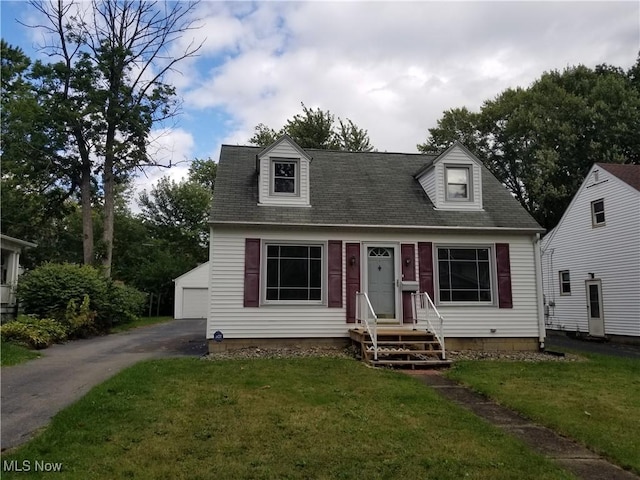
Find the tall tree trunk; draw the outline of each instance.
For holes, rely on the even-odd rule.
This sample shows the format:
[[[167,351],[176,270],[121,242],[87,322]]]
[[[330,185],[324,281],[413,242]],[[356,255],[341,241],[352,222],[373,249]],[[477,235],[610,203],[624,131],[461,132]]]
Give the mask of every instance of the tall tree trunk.
[[[83,263],[86,265],[92,265],[94,261],[94,241],[93,228],[92,205],[92,197],[91,186],[92,174],[91,161],[81,128],[77,126],[73,128],[73,132],[76,139],[81,160],[80,167],[80,182],[81,202],[82,224],[83,256]]]
[[[91,169],[83,165],[81,176],[81,206],[82,216],[83,248],[83,263],[86,265],[92,265],[94,258],[94,245],[91,196]]]
[[[113,250],[114,224],[114,211],[115,201],[114,197],[113,152],[106,152],[103,177],[104,199],[104,216],[103,237],[104,251],[102,259],[103,272],[108,279],[111,275],[112,260]]]

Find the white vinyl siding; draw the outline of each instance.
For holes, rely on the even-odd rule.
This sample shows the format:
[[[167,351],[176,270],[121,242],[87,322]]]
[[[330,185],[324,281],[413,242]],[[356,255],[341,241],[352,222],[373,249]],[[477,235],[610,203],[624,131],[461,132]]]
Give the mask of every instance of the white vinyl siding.
[[[455,234],[381,233],[371,229],[340,231],[333,229],[311,229],[294,231],[238,228],[216,226],[211,233],[210,252],[211,268],[209,317],[207,327],[207,338],[212,338],[215,331],[220,330],[226,338],[260,338],[347,337],[352,324],[346,323],[345,262],[345,243],[397,245],[413,242],[416,254],[415,264],[418,269],[418,242],[433,242],[433,244],[466,245],[470,246],[500,243],[509,243],[510,251],[513,309],[500,309],[496,306],[471,306],[449,305],[438,307],[445,318],[445,335],[452,337],[518,337],[539,338],[533,238],[526,235]],[[343,244],[343,308],[329,308],[325,305],[264,305],[258,308],[243,308],[245,238],[260,238],[263,242],[288,240],[294,242],[324,243],[330,240],[341,240]],[[362,263],[365,254],[361,247]]]
[[[287,141],[282,141],[263,156],[259,158],[259,204],[266,205],[295,206],[306,207],[310,206],[309,189],[309,160],[301,155],[300,151],[295,148]],[[293,194],[282,194],[273,192],[273,161],[292,162],[296,162],[296,185],[299,189]]]
[[[640,193],[605,170],[594,165],[599,171],[597,182],[594,175],[589,175],[569,207],[556,229],[543,240],[542,264],[544,273],[544,291],[549,313],[547,320],[548,328],[586,333],[588,329],[585,281],[592,279],[601,279],[602,287],[605,334],[609,335],[640,336]],[[606,226],[592,228],[592,202],[603,199],[606,211]],[[559,295],[557,271],[569,270],[571,277],[571,296]]]
[[[436,179],[435,168],[431,168],[426,172],[418,179],[420,184],[431,200],[435,207],[435,201],[437,196],[436,191]]]

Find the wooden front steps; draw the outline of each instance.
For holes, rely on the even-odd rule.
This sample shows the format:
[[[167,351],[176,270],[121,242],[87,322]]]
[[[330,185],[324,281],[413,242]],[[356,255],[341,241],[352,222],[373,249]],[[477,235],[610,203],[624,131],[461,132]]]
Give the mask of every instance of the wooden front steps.
[[[359,327],[350,329],[351,343],[359,349],[362,360],[373,366],[382,366],[408,368],[425,368],[446,367],[450,365],[451,361],[442,359],[443,353],[442,347],[433,333],[426,330],[415,330],[395,328],[378,327],[377,336],[378,350],[377,361],[374,357],[373,343],[366,329]]]

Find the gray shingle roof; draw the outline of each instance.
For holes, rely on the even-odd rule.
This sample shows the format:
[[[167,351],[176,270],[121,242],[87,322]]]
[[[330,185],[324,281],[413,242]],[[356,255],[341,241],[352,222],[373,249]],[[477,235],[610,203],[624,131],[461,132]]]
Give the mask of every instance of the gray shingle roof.
[[[311,208],[272,206],[258,206],[256,155],[263,149],[256,147],[222,145],[210,221],[214,223],[226,223],[310,225],[343,225],[347,226],[369,225],[411,227],[451,227],[525,229],[544,231],[536,222],[487,169],[483,167],[483,195],[484,211],[451,211],[435,210],[431,201],[413,175],[437,157],[428,155],[370,152],[366,153],[305,149],[313,159],[310,164],[310,192]]]

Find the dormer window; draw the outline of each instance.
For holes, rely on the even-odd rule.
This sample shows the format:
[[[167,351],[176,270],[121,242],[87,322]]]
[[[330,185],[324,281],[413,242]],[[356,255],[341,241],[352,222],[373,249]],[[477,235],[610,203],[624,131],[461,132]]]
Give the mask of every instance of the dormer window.
[[[470,168],[462,166],[446,166],[446,201],[471,201],[471,195]]]
[[[299,195],[299,161],[294,159],[272,159],[272,178],[273,182],[272,187],[272,193],[276,195]]]
[[[258,205],[263,205],[287,207],[311,207],[310,196],[311,166],[312,157],[306,151],[301,149],[288,135],[284,135],[256,156],[258,179]]]

